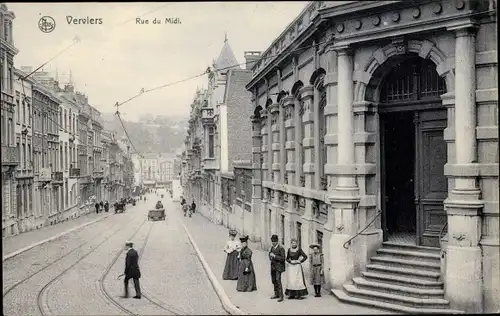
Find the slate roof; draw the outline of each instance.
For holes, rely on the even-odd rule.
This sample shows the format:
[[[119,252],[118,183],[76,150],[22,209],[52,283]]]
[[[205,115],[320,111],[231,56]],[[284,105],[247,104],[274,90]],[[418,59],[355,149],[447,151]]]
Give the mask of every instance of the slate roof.
[[[234,69],[241,69],[240,65],[236,66],[238,62],[228,42],[227,37],[224,42],[224,44],[220,54],[215,63],[215,69],[226,69],[229,67],[235,66]]]

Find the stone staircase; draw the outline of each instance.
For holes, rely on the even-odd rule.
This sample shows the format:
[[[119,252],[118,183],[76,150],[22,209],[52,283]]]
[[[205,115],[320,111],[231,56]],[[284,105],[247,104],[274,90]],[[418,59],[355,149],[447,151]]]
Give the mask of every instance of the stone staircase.
[[[444,284],[440,280],[440,248],[421,247],[384,242],[382,248],[378,249],[375,256],[371,258],[371,262],[366,267],[367,271],[362,272],[362,277],[355,277],[350,284],[345,284],[342,289],[332,289],[333,294],[341,301],[355,304],[364,305],[406,313],[435,314],[464,313],[449,308],[449,302],[444,299]]]

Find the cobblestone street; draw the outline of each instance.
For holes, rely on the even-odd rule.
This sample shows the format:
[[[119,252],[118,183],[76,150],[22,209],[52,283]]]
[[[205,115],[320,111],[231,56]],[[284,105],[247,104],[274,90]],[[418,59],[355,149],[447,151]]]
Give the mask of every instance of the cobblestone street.
[[[137,206],[129,206],[124,214],[111,214],[108,218],[74,231],[55,240],[40,245],[4,261],[3,296],[4,294],[4,315],[123,315],[127,314],[148,315],[203,314],[227,314],[223,309],[186,235],[175,214],[167,214],[167,220],[155,222],[147,221],[147,209],[153,206],[153,198],[146,203],[140,201]],[[120,298],[123,293],[123,278],[117,281],[117,276],[123,273],[125,254],[122,250],[126,240],[133,240],[140,257],[142,300]],[[44,239],[61,233],[61,228],[53,226],[45,231]],[[11,245],[11,252],[23,248],[29,237],[20,235],[21,240],[17,249]],[[135,294],[131,283],[130,288],[131,297]],[[9,242],[14,245],[15,236]]]

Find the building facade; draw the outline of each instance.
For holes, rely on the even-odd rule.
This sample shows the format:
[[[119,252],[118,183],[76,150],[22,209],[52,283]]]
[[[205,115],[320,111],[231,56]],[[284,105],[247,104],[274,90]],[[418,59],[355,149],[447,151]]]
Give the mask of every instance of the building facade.
[[[271,234],[278,233],[287,247],[291,237],[298,238],[304,250],[313,242],[322,245],[326,261],[325,274],[329,285],[341,300],[355,302],[355,295],[376,303],[387,298],[366,289],[367,284],[384,288],[390,271],[407,278],[427,275],[421,264],[396,258],[405,248],[421,259],[425,250],[432,253],[435,281],[444,283],[438,306],[470,312],[493,312],[499,310],[498,159],[498,107],[497,73],[495,1],[420,1],[409,3],[351,1],[347,2],[313,2],[293,21],[262,55],[262,59],[253,67],[253,77],[247,87],[253,94],[255,112],[251,118],[253,125],[253,194],[254,238],[268,246]],[[394,291],[401,304],[391,300],[392,309],[404,311],[405,292]],[[388,267],[389,263],[413,268],[416,274]],[[424,299],[421,308],[428,308],[432,304]],[[423,294],[431,289],[424,286]]]
[[[17,193],[16,168],[20,162],[19,152],[16,146],[15,118],[14,81],[14,57],[18,52],[14,45],[13,36],[13,21],[15,18],[15,13],[9,10],[3,2],[0,6],[0,61],[1,87],[1,121],[2,171],[2,236],[7,236],[17,233],[16,217],[17,211],[16,199]]]
[[[130,158],[133,163],[133,169],[134,181],[137,185],[146,184],[154,186],[157,183],[165,183],[174,180],[174,168],[175,154],[169,153],[133,153]]]
[[[73,85],[69,84],[62,89],[57,85],[58,96],[64,101],[60,104],[59,119],[59,164],[63,173],[63,184],[61,189],[62,219],[64,220],[78,216],[78,196],[80,192],[78,185],[78,179],[80,175],[80,171],[78,162],[79,128],[78,123],[79,107]]]
[[[185,144],[186,151],[184,167],[186,176],[182,180],[185,185],[185,194],[188,198],[197,201],[201,213],[213,221],[224,226],[238,229],[240,233],[246,232],[244,223],[246,215],[251,210],[251,181],[245,181],[249,175],[247,171],[251,158],[251,125],[246,118],[252,113],[251,95],[244,86],[251,80],[252,72],[248,69],[241,69],[226,38],[223,47],[219,56],[213,64],[213,69],[209,74],[208,90],[198,91],[193,102],[188,133]],[[260,55],[256,52],[246,52],[245,57],[249,66]]]
[[[15,94],[15,118],[16,124],[15,128],[16,136],[16,146],[19,154],[20,160],[16,173],[17,184],[16,187],[16,207],[17,211],[15,217],[19,233],[33,229],[35,225],[35,221],[33,205],[34,181],[33,147],[32,94],[33,79],[22,80],[14,80]],[[21,78],[27,74],[15,68],[14,74],[16,78]]]

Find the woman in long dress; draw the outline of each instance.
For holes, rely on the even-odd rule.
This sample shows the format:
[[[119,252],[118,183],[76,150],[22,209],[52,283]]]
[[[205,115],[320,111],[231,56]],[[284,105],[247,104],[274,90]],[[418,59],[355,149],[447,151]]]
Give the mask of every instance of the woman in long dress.
[[[240,259],[239,260],[238,276],[237,287],[237,291],[242,292],[249,292],[257,290],[255,272],[252,260],[252,251],[249,249],[247,244],[248,240],[248,236],[240,238],[241,245],[241,249],[239,255]]]
[[[241,247],[239,241],[234,239],[237,234],[236,230],[229,230],[229,239],[226,243],[225,248],[224,246],[224,251],[227,255],[225,266],[223,273],[223,280],[238,280],[238,257],[239,251]]]
[[[321,288],[324,281],[324,257],[318,244],[313,244],[309,247],[313,249],[313,253],[310,256],[310,262],[311,274],[310,272],[311,279],[311,283],[314,287],[315,291],[315,297],[321,297]]]
[[[308,295],[308,291],[306,285],[302,264],[308,258],[304,251],[299,247],[296,239],[291,239],[291,248],[288,249],[286,260],[289,264],[286,270],[287,272],[287,287],[285,293],[289,299],[303,299],[303,295],[304,296]]]

